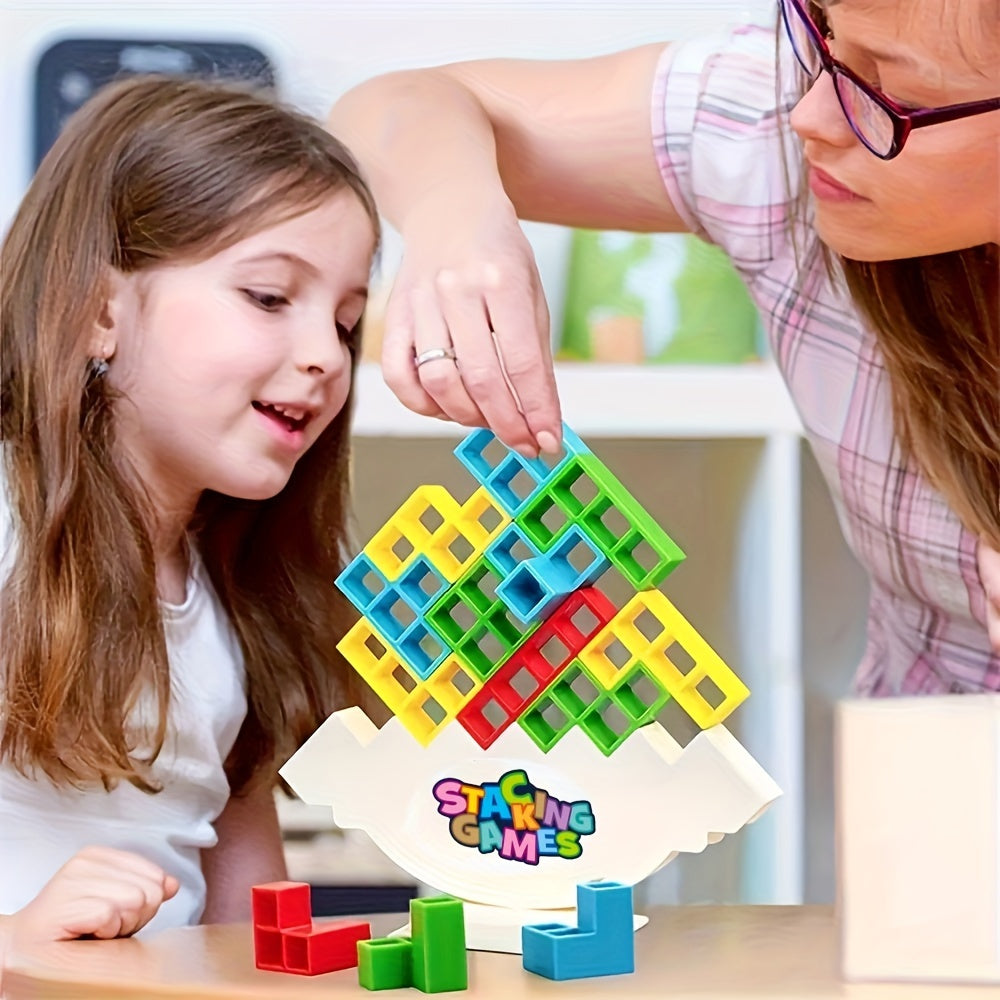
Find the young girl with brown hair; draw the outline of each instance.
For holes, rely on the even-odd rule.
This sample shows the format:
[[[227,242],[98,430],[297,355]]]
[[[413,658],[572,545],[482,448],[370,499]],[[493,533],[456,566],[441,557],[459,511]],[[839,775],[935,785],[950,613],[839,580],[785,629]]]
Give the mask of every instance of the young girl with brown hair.
[[[140,929],[238,918],[248,914],[250,884],[285,876],[273,796],[276,768],[331,711],[352,697],[350,675],[334,648],[349,614],[332,582],[343,564],[354,360],[379,228],[373,201],[347,150],[316,123],[258,94],[202,82],[144,78],[110,85],[75,115],[41,165],[3,243],[0,533],[3,637],[0,678],[0,909],[5,930],[21,940],[126,935]]]
[[[756,301],[815,455],[833,494],[848,542],[872,578],[868,641],[855,689],[870,694],[1000,691],[1000,41],[998,0],[781,0],[768,21],[679,43],[566,62],[489,60],[397,73],[364,83],[337,102],[329,121],[368,169],[381,208],[402,233],[407,251],[388,306],[383,357],[386,378],[402,401],[417,411],[489,427],[530,456],[555,447],[561,426],[539,275],[517,217],[592,228],[690,231],[726,249]]]

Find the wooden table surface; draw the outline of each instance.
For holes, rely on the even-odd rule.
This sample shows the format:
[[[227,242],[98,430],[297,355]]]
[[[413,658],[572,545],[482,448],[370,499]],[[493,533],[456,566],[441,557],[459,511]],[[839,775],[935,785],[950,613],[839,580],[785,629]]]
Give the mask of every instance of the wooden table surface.
[[[836,973],[836,927],[831,907],[746,907],[686,906],[650,908],[650,924],[636,936],[636,974],[556,983],[523,971],[520,956],[469,952],[470,1000],[489,1000],[546,997],[609,997],[682,998],[697,1000],[849,998],[853,1000],[999,1000],[999,986],[843,984]],[[355,969],[310,978],[255,970],[249,925],[235,924],[170,930],[146,940],[74,941],[48,945],[26,954],[10,956],[3,983],[8,1000],[31,998],[89,1000],[172,997],[200,1000],[227,998],[373,997],[359,986]],[[380,937],[401,924],[402,917],[372,917],[373,933]],[[419,996],[414,991],[383,991],[385,997]]]

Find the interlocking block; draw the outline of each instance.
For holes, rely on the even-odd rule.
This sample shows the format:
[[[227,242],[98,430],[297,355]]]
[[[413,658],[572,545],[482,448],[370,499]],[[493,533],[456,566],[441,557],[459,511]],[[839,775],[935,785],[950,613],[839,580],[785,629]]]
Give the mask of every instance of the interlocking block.
[[[641,662],[649,673],[702,729],[723,721],[750,693],[745,685],[661,592],[652,590],[638,593],[580,653],[579,660],[604,687],[613,688],[621,674]]]
[[[398,592],[396,587],[390,586],[373,603],[367,615],[372,624],[397,652],[401,659],[409,665],[416,675],[422,679],[429,677],[445,658],[449,650],[444,640],[422,614],[416,612]]]
[[[502,580],[512,573],[520,563],[542,555],[541,551],[521,529],[516,521],[512,521],[501,530],[485,550],[485,556]]]
[[[684,553],[605,465],[592,454],[570,456],[545,486],[541,486],[518,514],[519,525],[543,553],[573,524],[579,525],[595,545],[637,590],[655,587],[685,558]]]
[[[650,671],[640,661],[634,664],[618,678],[614,686],[608,691],[579,661],[575,660],[529,707],[519,720],[522,727],[541,750],[547,753],[574,725],[579,725],[592,741],[606,756],[610,756],[635,731],[653,721],[669,699],[669,694]]]
[[[412,983],[412,943],[410,937],[395,937],[358,942],[358,959],[359,983],[363,988],[374,991],[392,989],[409,988]]]
[[[664,706],[669,699],[669,694],[663,686],[641,662],[637,662],[622,675],[611,690],[602,695],[579,719],[579,725],[605,756],[609,756],[640,728],[655,720],[656,715]]]
[[[254,925],[270,929],[281,930],[311,924],[311,897],[308,883],[285,881],[279,881],[251,887],[252,918]]]
[[[459,504],[444,487],[436,485],[424,485],[417,488],[373,536],[363,551],[388,581],[392,581],[420,554],[426,552],[436,531],[445,524],[457,522],[460,511]],[[448,573],[444,573],[447,579],[452,580]]]
[[[370,925],[364,921],[343,920],[316,925],[312,923],[310,889],[307,883],[283,881],[252,886],[251,893],[254,950],[256,967],[263,970],[312,975],[348,968],[357,964],[357,942],[370,937]]]
[[[527,971],[555,980],[564,980],[631,973],[635,971],[632,890],[630,886],[610,882],[585,883],[577,887],[578,928],[556,924],[528,925],[522,928],[522,963]]]
[[[571,524],[546,553],[524,560],[513,567],[497,587],[497,594],[519,620],[527,624],[545,618],[568,595],[579,588],[591,585],[608,569],[610,562],[577,524]]]
[[[372,538],[363,551],[389,582],[394,581],[419,555],[426,555],[429,561],[448,582],[455,582],[510,519],[506,512],[496,503],[487,490],[480,488],[463,504],[459,504],[443,486],[425,485],[418,488]]]
[[[614,614],[614,607],[605,595],[595,588],[584,588],[571,594],[501,666],[457,715],[458,721],[484,750],[491,745],[570,663],[581,649],[604,627]]]
[[[468,989],[468,975],[463,904],[461,900],[448,896],[412,899],[410,906],[412,945],[412,985],[426,994]]]
[[[379,633],[367,619],[361,618],[336,647],[389,709],[421,744],[426,746],[478,691],[482,682],[453,655],[448,655],[427,680],[420,679],[408,665],[402,661],[386,638]]]
[[[454,450],[455,455],[476,479],[495,499],[511,517],[517,517],[526,505],[566,461],[579,454],[590,454],[590,450],[567,425],[563,425],[563,453],[553,459],[545,456],[532,460],[506,448],[491,431],[484,429],[472,432]]]
[[[578,660],[574,660],[528,708],[517,721],[545,754],[572,728],[576,725],[592,706],[599,703],[602,697],[602,688]]]
[[[379,596],[393,586],[365,552],[361,552],[348,564],[335,581],[338,587],[362,614],[366,614]]]
[[[537,628],[537,624],[525,625],[515,620],[495,591],[501,579],[489,558],[484,555],[426,612],[427,621],[444,639],[462,664],[482,681],[490,677],[501,663]]]
[[[337,921],[305,927],[292,928],[283,932],[284,972],[313,976],[355,967],[358,963],[358,943],[371,937],[370,925],[366,922],[347,920]]]

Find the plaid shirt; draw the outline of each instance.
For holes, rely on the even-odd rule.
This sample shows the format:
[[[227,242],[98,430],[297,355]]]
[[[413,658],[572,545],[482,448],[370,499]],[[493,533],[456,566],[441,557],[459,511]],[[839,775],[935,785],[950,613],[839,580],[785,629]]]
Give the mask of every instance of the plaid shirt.
[[[893,434],[889,381],[875,341],[841,283],[829,277],[809,218],[792,218],[801,152],[784,113],[795,103],[794,59],[783,49],[779,101],[773,28],[748,27],[671,46],[660,61],[653,98],[653,129],[656,157],[669,197],[691,231],[725,249],[743,277],[767,327],[772,350],[792,394],[811,445],[832,493],[846,540],[871,577],[867,646],[854,683],[859,693],[876,695],[1000,691],[1000,657],[991,653],[985,623],[985,596],[976,565],[977,539],[963,528],[942,497],[901,453]],[[792,194],[781,162],[784,142]],[[779,129],[777,105],[784,111]]]

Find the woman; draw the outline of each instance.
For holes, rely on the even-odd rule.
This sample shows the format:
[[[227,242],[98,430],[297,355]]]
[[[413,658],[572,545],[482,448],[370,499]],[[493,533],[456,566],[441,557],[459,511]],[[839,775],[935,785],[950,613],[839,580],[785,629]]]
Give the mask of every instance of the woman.
[[[1000,321],[997,310],[1000,227],[1000,39],[997,0],[904,3],[899,0],[781,0],[778,31],[749,27],[668,47],[653,45],[589,60],[565,62],[481,61],[378,77],[347,94],[332,111],[329,126],[355,149],[383,210],[405,239],[406,253],[388,308],[383,360],[386,379],[403,402],[418,412],[491,427],[510,445],[529,455],[556,448],[560,427],[542,287],[517,217],[595,228],[693,232],[726,248],[754,297],[841,516],[847,539],[873,579],[868,644],[857,678],[858,691],[873,694],[1000,690]]]

